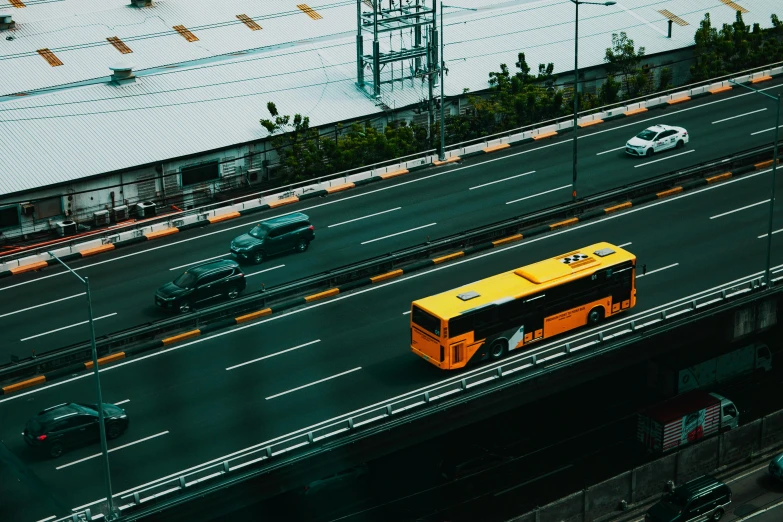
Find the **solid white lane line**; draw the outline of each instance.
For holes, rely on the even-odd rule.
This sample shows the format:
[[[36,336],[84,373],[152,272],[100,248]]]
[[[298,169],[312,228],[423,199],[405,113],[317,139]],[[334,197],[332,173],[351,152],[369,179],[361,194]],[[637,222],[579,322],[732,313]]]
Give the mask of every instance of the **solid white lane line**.
[[[783,500],[776,503],[754,512],[741,518],[735,519],[737,522],[744,521],[753,518],[758,515],[759,515],[783,505]]]
[[[403,316],[404,315],[410,314],[410,310],[403,312]]]
[[[36,522],[45,522],[56,519],[58,517],[54,516],[50,516],[50,517],[45,518],[38,521]]]
[[[616,148],[607,150],[602,152],[596,153],[596,155],[601,155],[616,151],[625,149],[625,146],[621,146]]]
[[[428,271],[410,274],[407,278],[399,278],[326,301],[322,301],[253,323],[206,336],[145,355],[142,355],[98,369],[100,372],[111,371],[177,350],[183,349],[196,344],[258,326],[290,316],[369,292],[418,277],[504,252],[511,249],[518,248],[608,221],[616,219],[708,191],[723,188],[732,184],[742,182],[770,172],[770,168],[721,183],[712,185],[631,209],[622,213],[614,213],[601,219],[591,221],[563,229],[557,232],[532,238],[526,242],[519,242],[503,248],[494,249],[486,253],[451,263],[440,265]],[[631,319],[704,294],[751,277],[763,275],[764,271],[758,271],[737,279],[655,307],[624,317]],[[11,395],[0,399],[0,403],[21,399],[20,398],[91,376],[93,374],[82,374]],[[596,327],[564,337],[555,342],[564,342],[589,333],[601,327]],[[211,461],[207,464],[223,461],[246,450],[261,447],[267,443],[263,443]],[[444,384],[453,379],[457,379],[475,373],[481,369],[461,373],[459,377],[448,378],[439,382]],[[393,399],[398,399],[427,389],[423,388],[402,394]],[[302,432],[323,425],[325,421],[297,431]],[[382,403],[377,403],[349,413],[355,414]],[[178,474],[186,473],[201,466],[195,466]],[[288,436],[286,434],[268,442],[273,442]],[[783,264],[771,267],[775,270],[783,268]],[[91,503],[76,508],[88,507]],[[173,474],[165,478],[179,476]],[[117,494],[126,494],[130,490]]]
[[[469,190],[472,190],[498,183],[528,175],[535,173],[535,171],[528,172],[512,176],[498,180],[490,182],[469,188]]]
[[[227,253],[216,256],[198,261],[196,261],[182,265],[172,268],[168,269],[171,271],[193,265],[220,258],[231,255],[230,254],[230,253],[231,252]]]
[[[496,497],[513,490],[531,483],[564,470],[574,466],[570,464],[544,474],[511,487],[501,491],[492,495]]]
[[[656,269],[647,271],[646,274],[639,274],[635,277],[639,278],[658,272],[671,268],[675,267],[679,265],[679,263],[675,263]],[[638,264],[637,266],[637,271],[638,269]]]
[[[666,160],[694,152],[695,152],[695,149],[690,149],[690,150],[677,154],[672,155],[662,158],[635,165],[634,168],[637,168],[655,163]]]
[[[433,226],[437,224],[433,222],[427,225],[422,226],[410,229],[392,234],[378,238],[362,242],[362,245],[389,238],[406,233],[414,231]]]
[[[89,320],[85,320],[80,322],[38,334],[24,338],[19,340],[23,342],[32,339],[40,337],[46,335],[68,329],[78,326],[84,325],[89,323]],[[117,313],[112,313],[100,317],[94,318],[94,321],[117,315]]]
[[[114,405],[118,405],[130,402],[130,400],[128,399],[124,399],[126,400],[123,400],[113,403]]]
[[[751,133],[751,135],[755,135],[775,130],[775,127],[770,127],[772,128],[769,128],[758,131]],[[779,128],[783,128],[783,125],[780,125]]]
[[[255,359],[226,368],[227,371],[266,359],[301,348],[320,342],[320,338],[316,340],[312,341],[290,348],[277,352]]]
[[[254,276],[262,273],[281,268],[285,266],[284,264],[261,270],[260,271],[248,274],[245,274],[245,278]]]
[[[753,474],[759,471],[767,469],[769,465],[768,462],[763,465],[755,468],[744,473],[738,476],[733,477],[723,481],[728,484],[736,481]]]
[[[722,183],[712,185],[631,209],[623,213],[614,213],[599,220],[591,221],[549,234],[533,238],[527,242],[516,243],[503,248],[494,249],[486,253],[449,264],[444,264],[429,271],[413,273],[407,278],[401,278],[336,298],[331,301],[323,301],[254,323],[204,337],[152,353],[99,369],[100,372],[110,371],[173,351],[183,349],[195,344],[234,333],[326,305],[338,300],[342,300],[394,284],[473,261],[568,233],[603,222],[615,219],[684,198],[744,181],[771,172],[770,168]],[[294,431],[242,449],[120,492],[115,495],[123,495],[225,460],[255,449],[262,448],[291,436],[314,430],[334,420],[328,419]],[[758,271],[736,279],[640,312],[625,316],[625,319],[632,319],[655,311],[702,295],[749,278],[763,275],[763,271]],[[0,398],[0,403],[21,399],[20,398],[91,376],[93,374],[83,374],[78,376],[61,380],[24,392],[17,393],[6,398]],[[427,389],[430,385],[406,392],[394,397],[346,413],[339,417],[356,415],[382,404],[389,400],[398,400],[415,395]],[[437,383],[445,384],[493,367],[490,363],[488,366],[462,373],[458,376],[445,378]],[[592,329],[588,329],[552,342],[565,342],[598,330],[600,326]],[[77,511],[106,500],[104,497],[71,509]],[[518,354],[502,361],[501,364],[525,354]],[[772,267],[776,270],[783,268],[783,264]]]
[[[0,315],[0,318],[31,310],[37,308],[60,302],[74,298],[86,295],[86,291],[81,293],[77,294],[55,300],[50,302],[44,303],[15,311]]]
[[[772,235],[779,234],[777,233],[783,232],[783,229],[779,229],[772,232]],[[760,238],[758,239],[764,238],[768,236],[768,233],[765,233],[756,237]]]
[[[128,443],[108,450],[109,453],[155,438],[156,438],[169,433],[168,430]],[[57,467],[55,468],[58,470],[95,458],[99,457],[103,454],[98,453]]]
[[[364,219],[399,210],[402,208],[400,206],[395,208],[391,209],[364,216],[346,221],[326,226],[328,228],[335,227],[350,223]]]
[[[566,140],[549,144],[494,158],[478,163],[446,170],[425,176],[354,195],[340,197],[340,198],[269,217],[269,219],[286,215],[296,212],[302,212],[316,208],[343,202],[350,199],[362,197],[382,191],[394,189],[407,184],[420,182],[468,168],[485,168],[489,164],[496,161],[503,161],[515,156],[527,154],[551,147],[570,144],[571,140]],[[80,267],[74,268],[75,272],[80,270],[101,264],[115,261],[136,255],[167,247],[236,229],[245,227],[258,220],[250,220],[243,223],[190,238],[158,246]],[[630,123],[600,130],[584,132],[576,138],[581,139],[588,138],[609,132],[614,132],[625,127],[638,126],[643,123],[661,120],[667,116],[654,115],[648,118],[635,120]],[[737,98],[754,94],[752,91],[700,104],[682,108],[669,113],[669,118],[673,115],[689,111],[702,109],[716,104],[736,101]],[[64,271],[44,276],[0,288],[0,292],[19,286],[69,273]],[[757,90],[764,91],[780,88],[782,85],[774,85]],[[753,134],[769,131],[775,128],[770,128]]]
[[[756,113],[765,111],[768,109],[764,108],[761,108],[763,109],[760,109],[749,112],[734,116],[711,122],[713,123],[711,124],[715,124],[727,121]]]
[[[546,191],[514,200],[506,202],[506,204],[510,204],[536,197],[567,188],[572,186],[569,184]]]
[[[625,248],[623,247],[629,246],[633,243],[632,242],[628,242],[626,243],[625,243],[618,245],[620,248]]]
[[[771,200],[768,199],[761,201],[733,210],[720,214],[711,217],[708,219],[715,219],[721,217],[737,212],[750,208],[769,202]]]
[[[357,371],[361,369],[361,367],[356,367],[356,368],[322,379],[287,391],[270,396],[265,398],[265,400],[268,400],[284,395],[306,388],[335,378]]]

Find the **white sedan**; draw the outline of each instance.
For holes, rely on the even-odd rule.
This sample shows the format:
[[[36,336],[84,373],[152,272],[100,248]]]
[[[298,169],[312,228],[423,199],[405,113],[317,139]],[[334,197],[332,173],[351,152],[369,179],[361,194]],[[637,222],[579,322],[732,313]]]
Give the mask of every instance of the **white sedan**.
[[[687,132],[684,128],[680,127],[659,124],[649,127],[627,142],[625,149],[627,154],[635,156],[650,156],[654,153],[671,148],[680,148],[689,142],[689,137]]]

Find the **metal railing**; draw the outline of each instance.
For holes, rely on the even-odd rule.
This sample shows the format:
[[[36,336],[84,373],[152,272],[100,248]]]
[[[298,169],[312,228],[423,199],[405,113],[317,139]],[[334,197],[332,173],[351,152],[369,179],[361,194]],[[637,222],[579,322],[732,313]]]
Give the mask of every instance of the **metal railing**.
[[[423,164],[435,149],[429,149],[420,152],[319,177],[293,183],[277,185],[271,188],[215,202],[193,209],[170,212],[158,218],[145,219],[139,222],[118,226],[70,239],[64,239],[56,243],[56,248],[73,247],[78,243],[99,239],[106,239],[117,234],[165,222],[171,227],[175,221],[191,216],[207,213],[221,208],[244,203],[263,198],[281,192],[294,193],[296,189],[342,178],[346,181],[349,176],[378,169],[408,162],[421,158]],[[26,257],[41,254],[55,247],[50,244],[44,247],[27,249],[22,251],[13,251],[7,254],[0,253],[0,264]]]
[[[677,87],[602,106],[589,109],[579,113],[578,118],[609,111],[622,107],[643,103],[653,99],[664,97],[701,87],[707,86],[732,79],[783,66],[783,62],[777,62],[729,74],[711,79],[684,85]],[[540,128],[571,122],[574,114],[570,113],[558,117],[489,135],[464,141],[447,146],[447,151],[462,148],[482,142],[496,140]]]
[[[245,473],[248,478],[279,456],[292,456],[296,450],[308,449],[316,451],[319,445],[352,434],[357,435],[362,428],[387,424],[382,429],[389,429],[388,423],[417,410],[428,415],[427,407],[444,404],[446,400],[471,400],[470,392],[494,385],[515,385],[545,371],[552,371],[560,365],[572,364],[600,353],[614,350],[638,340],[641,336],[670,330],[697,319],[722,312],[721,305],[736,306],[753,299],[779,293],[783,288],[783,265],[774,269],[771,292],[761,292],[766,286],[760,272],[706,291],[700,292],[621,320],[611,322],[581,333],[508,357],[503,360],[444,380],[429,386],[318,424],[237,452],[223,460],[202,465],[181,474],[159,480],[144,486],[117,494],[116,504],[124,514],[156,504],[149,509],[161,510],[158,502],[192,492],[194,496],[203,494],[194,492],[196,486],[220,487],[218,483],[232,474]],[[104,500],[90,504],[78,513],[55,521],[79,520],[76,516],[85,516],[84,520],[91,520],[89,513],[102,512]]]
[[[240,204],[265,197],[281,191],[290,192],[305,186],[343,178],[347,180],[348,176],[397,164],[402,164],[420,158],[424,164],[435,151],[434,148],[408,155],[316,178],[305,180],[291,184],[285,184],[265,190],[228,199],[193,209],[168,214],[164,217],[118,227],[58,243],[58,247],[72,247],[77,243],[89,239],[102,239],[143,226],[148,226],[164,222],[171,226],[173,222],[189,216],[206,213],[223,207]],[[592,109],[580,113],[579,117],[602,113],[621,107],[642,103],[654,99],[740,77],[781,66],[783,62],[778,62],[690,84]],[[446,150],[447,152],[456,150],[482,142],[487,142],[504,138],[532,130],[571,121],[573,115],[564,115],[560,117],[449,145]],[[20,258],[39,254],[53,247],[49,245],[41,249],[30,249],[3,255],[0,251],[0,264]]]
[[[197,327],[209,322],[254,311],[285,299],[327,289],[363,277],[367,277],[391,271],[410,262],[516,234],[526,228],[557,219],[581,214],[593,208],[599,208],[616,202],[618,197],[633,197],[640,194],[660,191],[683,180],[719,171],[723,172],[735,166],[756,162],[772,153],[772,144],[714,160],[590,196],[576,203],[566,203],[449,236],[311,276],[252,293],[231,302],[210,307],[181,317],[177,316],[101,336],[96,345],[101,356],[134,343],[171,331]],[[0,381],[44,372],[87,359],[90,349],[89,343],[79,343],[0,366]]]

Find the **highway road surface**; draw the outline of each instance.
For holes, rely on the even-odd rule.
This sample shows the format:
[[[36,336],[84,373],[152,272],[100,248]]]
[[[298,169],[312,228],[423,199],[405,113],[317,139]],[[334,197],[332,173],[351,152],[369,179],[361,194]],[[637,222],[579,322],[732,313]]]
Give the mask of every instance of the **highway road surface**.
[[[626,246],[647,266],[647,275],[638,278],[638,305],[627,317],[764,270],[770,171],[760,171],[745,177],[697,190],[435,268],[181,344],[102,369],[103,394],[107,402],[122,401],[132,420],[128,432],[110,444],[114,491],[118,493],[324,421],[454,376],[438,370],[410,353],[407,310],[414,299],[602,240]],[[11,497],[0,508],[24,514],[20,519],[38,520],[55,514],[47,507],[53,504],[76,508],[104,497],[97,446],[77,449],[54,461],[33,457],[20,436],[26,420],[38,410],[63,401],[92,401],[94,388],[89,376],[77,376],[0,399],[0,441],[24,464],[26,475],[34,478],[49,493],[48,500],[19,507]],[[783,264],[783,234],[773,234],[773,265]],[[778,209],[775,232],[783,231]]]
[[[571,140],[567,136],[514,148],[508,151],[402,177],[371,186],[300,203],[250,218],[236,219],[204,229],[193,230],[95,257],[73,261],[72,266],[91,279],[97,336],[167,317],[153,303],[154,290],[192,265],[215,258],[227,257],[230,239],[248,230],[257,220],[297,210],[308,212],[315,226],[316,238],[307,253],[275,257],[258,266],[246,266],[248,292],[290,281],[433,239],[569,201],[571,194]],[[579,196],[583,197],[773,141],[774,111],[767,99],[738,90],[579,130]],[[8,361],[11,354],[23,358],[89,339],[84,291],[81,283],[58,266],[38,272],[27,273],[0,280],[0,360]],[[623,150],[626,140],[655,122],[683,126],[690,132],[690,143],[682,150],[665,151],[651,159],[627,157]],[[758,85],[772,95],[781,91],[781,80]]]

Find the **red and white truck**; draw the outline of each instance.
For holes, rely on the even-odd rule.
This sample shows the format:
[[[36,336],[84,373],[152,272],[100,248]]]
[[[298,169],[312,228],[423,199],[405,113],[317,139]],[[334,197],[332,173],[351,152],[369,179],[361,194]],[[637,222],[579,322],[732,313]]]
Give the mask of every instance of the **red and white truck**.
[[[739,419],[738,410],[732,401],[720,395],[699,390],[693,390],[659,404],[639,413],[637,421],[637,439],[644,444],[648,451],[655,453],[664,453],[728,429],[737,428]]]

